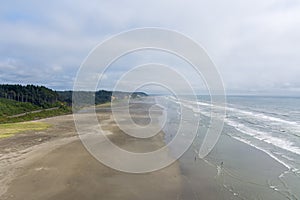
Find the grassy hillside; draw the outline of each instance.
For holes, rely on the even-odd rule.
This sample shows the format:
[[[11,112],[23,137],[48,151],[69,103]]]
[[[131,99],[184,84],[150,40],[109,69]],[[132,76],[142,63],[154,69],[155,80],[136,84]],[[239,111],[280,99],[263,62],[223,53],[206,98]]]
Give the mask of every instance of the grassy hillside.
[[[18,101],[1,98],[0,99],[0,115],[1,117],[5,116],[9,116],[16,115],[18,114],[27,112],[42,109],[38,106],[34,105],[30,103],[18,102]]]
[[[137,98],[147,96],[147,94],[140,92],[129,93],[127,92],[113,92],[109,91],[101,90],[95,92],[85,91],[54,91],[50,89],[43,86],[27,85],[26,86],[20,85],[0,84],[0,124],[7,123],[20,122],[50,117],[65,114],[71,113],[72,100],[73,94],[80,100],[79,105],[73,105],[78,109],[85,106],[90,104],[90,101],[93,97],[96,105],[108,102],[110,102],[112,97],[116,100],[120,99],[133,98]]]
[[[44,118],[55,116],[63,114],[71,113],[71,107],[66,104],[70,103],[68,102],[57,100],[59,96],[57,92],[43,86],[27,85],[26,86],[22,85],[0,84],[0,124],[14,122],[20,122],[39,119]]]
[[[59,104],[61,105],[52,110],[43,109],[43,108],[33,104],[29,103],[18,102],[18,101],[0,98],[0,124],[7,123],[20,122],[39,119],[55,116],[65,114],[71,113],[71,107],[67,106],[64,104]],[[18,116],[18,114],[23,114],[25,115]]]

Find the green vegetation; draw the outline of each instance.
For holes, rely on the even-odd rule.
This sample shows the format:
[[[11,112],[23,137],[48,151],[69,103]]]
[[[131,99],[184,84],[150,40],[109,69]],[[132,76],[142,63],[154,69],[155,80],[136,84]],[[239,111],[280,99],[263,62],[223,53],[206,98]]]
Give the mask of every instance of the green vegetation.
[[[126,92],[115,92],[100,90],[95,92],[87,91],[54,91],[43,86],[25,85],[27,86],[3,84],[5,85],[0,85],[0,124],[7,123],[20,122],[50,117],[64,114],[68,114],[72,112],[72,99],[74,96],[79,100],[79,104],[73,105],[75,109],[80,109],[86,106],[89,106],[93,104],[97,105],[110,102],[113,97],[113,101],[131,98],[138,98],[143,96],[147,96],[147,94],[140,92],[134,92],[133,94]],[[95,102],[91,102],[91,100],[95,100]]]
[[[18,133],[26,131],[36,130],[37,131],[44,130],[50,127],[51,125],[41,122],[24,122],[20,123],[16,123],[0,124],[0,139],[9,137],[13,136]]]
[[[112,96],[116,99],[123,99],[130,96],[133,98],[143,97],[148,95],[142,92],[135,92],[131,94],[132,93],[124,92],[116,92],[101,90],[100,90],[95,92],[85,91],[78,91],[74,92],[70,91],[58,91],[59,98],[58,99],[59,101],[68,103],[68,105],[71,105],[73,96],[74,96],[79,100],[81,104],[86,105],[84,104],[90,105],[90,100],[94,98],[95,102],[93,102],[97,105],[112,101],[111,100]]]
[[[39,112],[35,113],[26,113],[25,115],[13,117],[7,116],[1,116],[0,114],[0,124],[7,123],[22,122],[27,121],[34,120],[51,117],[66,114],[70,114],[72,111],[71,107],[67,106],[61,106],[56,109],[52,110],[43,110]]]
[[[65,114],[71,113],[71,108],[68,104],[68,102],[60,101],[59,96],[57,92],[42,86],[26,85],[28,86],[16,85],[7,85],[0,85],[0,124],[7,123],[20,122],[50,117]]]
[[[7,116],[16,115],[22,113],[28,112],[41,109],[41,107],[39,107],[33,104],[29,103],[17,102],[17,101],[1,98],[0,99],[0,116]]]
[[[25,86],[19,85],[10,85],[6,84],[4,85],[0,85],[0,98],[4,98],[17,101],[20,102],[27,102],[40,107],[47,108],[54,107],[52,106],[58,102],[58,94],[54,91],[43,86],[39,86],[29,85]]]

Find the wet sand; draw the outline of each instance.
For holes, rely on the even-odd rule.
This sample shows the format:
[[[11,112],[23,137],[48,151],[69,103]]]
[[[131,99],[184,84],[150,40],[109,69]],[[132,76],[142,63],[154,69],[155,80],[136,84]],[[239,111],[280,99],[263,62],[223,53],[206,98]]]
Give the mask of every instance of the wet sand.
[[[0,199],[29,199],[33,200],[38,199],[144,199],[178,199],[181,193],[181,180],[179,166],[176,162],[170,166],[159,171],[139,175],[120,172],[112,169],[102,164],[90,155],[76,135],[73,120],[71,115],[67,116],[62,116],[41,120],[53,125],[53,127],[43,132],[31,132],[20,134],[6,140],[2,140],[0,144],[8,151],[2,153],[1,163],[7,162],[0,169],[3,175],[6,173],[7,180],[1,182],[2,191],[5,192]],[[105,122],[103,129],[112,133],[109,137],[115,143],[123,148],[131,149],[138,149],[145,151],[161,147],[163,143],[162,135],[160,134],[148,141],[141,143],[131,139],[120,131],[113,123],[109,109],[99,109],[99,120]],[[8,149],[13,146],[14,150]]]
[[[132,199],[203,199],[207,200],[222,199],[285,199],[285,192],[279,193],[269,186],[278,184],[277,176],[286,169],[264,153],[250,146],[235,140],[226,135],[226,131],[234,131],[225,127],[225,132],[214,149],[205,160],[200,160],[195,152],[199,147],[197,140],[180,159],[171,165],[161,170],[143,174],[132,174],[116,171],[100,163],[87,151],[77,136],[72,114],[41,120],[53,125],[47,130],[38,132],[34,131],[17,134],[14,137],[0,140],[0,199],[7,200],[29,199],[33,200],[80,199]],[[98,117],[104,131],[107,131],[109,139],[118,146],[129,151],[142,152],[152,151],[165,145],[164,140],[168,135],[162,132],[148,140],[141,140],[135,139],[125,134],[114,124],[109,107],[97,107]],[[136,104],[135,111],[135,121],[142,124],[148,122],[147,118],[148,114],[146,111],[148,107],[142,104]],[[218,177],[217,165],[224,160],[224,171]],[[208,123],[203,123],[200,133],[205,131]]]

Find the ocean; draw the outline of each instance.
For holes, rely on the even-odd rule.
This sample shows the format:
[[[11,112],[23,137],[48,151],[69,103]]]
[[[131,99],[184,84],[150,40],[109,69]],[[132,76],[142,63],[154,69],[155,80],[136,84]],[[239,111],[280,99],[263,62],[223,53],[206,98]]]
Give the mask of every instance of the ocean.
[[[182,168],[186,173],[187,180],[193,191],[195,199],[197,199],[197,191],[201,191],[200,185],[195,177],[199,174],[203,172],[204,165],[212,168],[212,173],[209,177],[212,185],[216,184],[220,185],[219,196],[225,199],[300,199],[300,98],[296,97],[272,97],[250,96],[227,96],[227,102],[226,115],[224,123],[224,127],[219,140],[212,151],[203,159],[197,159],[200,164],[195,163],[198,150],[202,143],[205,134],[210,125],[210,115],[217,116],[220,111],[217,106],[211,106],[210,99],[206,96],[198,96],[196,101],[192,101],[187,95],[184,100],[179,101],[175,97],[167,96],[156,98],[157,103],[163,107],[168,116],[168,121],[164,127],[166,142],[170,142],[173,138],[180,119],[180,106],[190,109],[196,118],[199,117],[200,121],[198,133],[192,145],[189,149],[178,161],[181,162]]]

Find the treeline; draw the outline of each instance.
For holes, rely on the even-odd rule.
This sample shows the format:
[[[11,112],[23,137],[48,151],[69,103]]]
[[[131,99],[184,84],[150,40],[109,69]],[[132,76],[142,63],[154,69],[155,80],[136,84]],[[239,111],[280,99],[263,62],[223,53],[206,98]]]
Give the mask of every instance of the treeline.
[[[126,92],[115,92],[103,90],[100,90],[95,92],[85,91],[59,91],[57,92],[59,96],[59,101],[65,102],[69,105],[71,105],[73,96],[77,97],[76,98],[76,102],[80,103],[82,105],[77,105],[79,106],[95,104],[99,104],[111,101],[113,97],[115,99],[114,100],[130,98],[136,98],[140,97],[147,96],[147,94],[142,92],[136,92],[132,93]]]
[[[144,93],[140,92],[136,92],[132,94],[127,92],[115,92],[100,90],[96,92],[82,91],[54,91],[43,86],[25,85],[27,86],[18,85],[0,84],[0,123],[6,123],[26,121],[65,114],[68,114],[72,112],[72,99],[74,95],[77,99],[78,105],[74,105],[74,109],[79,109],[85,106],[89,106],[93,104],[99,104],[108,102],[112,100],[131,98],[135,98],[141,96],[148,96]]]
[[[54,91],[50,89],[43,86],[28,85],[24,86],[20,85],[14,85],[4,84],[0,86],[0,98],[3,98],[20,102],[28,103],[32,103],[34,105],[44,108],[48,108],[60,105],[63,103],[71,107],[72,103],[73,94],[76,96],[78,101],[82,104],[90,104],[91,98],[95,104],[99,104],[111,101],[111,98],[116,99],[135,98],[144,96],[148,95],[142,92],[127,93],[129,92],[113,92],[109,91],[101,90],[95,92],[83,91],[75,91],[77,92],[69,91]]]
[[[75,96],[76,94],[77,101],[79,101],[83,103],[89,104],[88,100],[89,101],[93,98],[95,98],[95,104],[105,103],[106,102],[111,101],[112,92],[110,91],[100,90],[95,92],[81,91],[74,92],[72,91],[57,91],[57,92],[59,96],[58,100],[64,102],[65,102],[69,105],[70,105],[72,104],[73,92]]]
[[[56,92],[50,89],[43,86],[26,85],[26,86],[19,85],[15,85],[3,84],[5,85],[0,85],[0,98],[3,98],[13,100],[20,102],[26,102],[31,103],[38,106],[46,108],[52,106],[58,102],[59,96]]]

